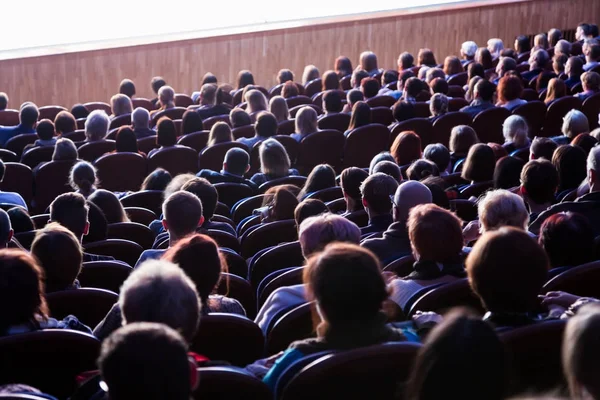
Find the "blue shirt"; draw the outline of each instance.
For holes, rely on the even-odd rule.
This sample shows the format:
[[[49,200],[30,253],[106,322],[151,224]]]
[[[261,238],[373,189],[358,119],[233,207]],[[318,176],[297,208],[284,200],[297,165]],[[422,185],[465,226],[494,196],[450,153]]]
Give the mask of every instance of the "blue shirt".
[[[7,141],[12,138],[16,136],[21,134],[25,134],[36,133],[36,129],[24,127],[21,123],[19,125],[11,127],[0,127],[0,146],[5,147]]]
[[[15,205],[20,206],[27,210],[27,206],[24,200],[21,195],[15,192],[4,192],[0,191],[0,203],[3,204],[11,204]]]
[[[148,250],[143,251],[135,265],[134,269],[135,268],[139,267],[144,261],[160,259],[162,256],[166,251],[166,249],[150,249]]]

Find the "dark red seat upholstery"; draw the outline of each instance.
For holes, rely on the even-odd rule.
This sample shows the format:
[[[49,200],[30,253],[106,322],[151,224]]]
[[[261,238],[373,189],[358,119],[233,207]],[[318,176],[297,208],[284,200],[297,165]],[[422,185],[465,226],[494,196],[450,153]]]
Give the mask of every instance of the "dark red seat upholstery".
[[[371,109],[371,122],[381,124],[387,126],[391,125],[394,120],[393,116],[392,111],[389,107],[375,107]]]
[[[0,125],[5,126],[15,126],[19,124],[20,122],[19,115],[19,111],[17,110],[8,109],[6,110],[0,110]]]
[[[229,248],[239,254],[240,249],[240,245],[237,237],[227,232],[219,230],[210,229],[204,232],[204,233],[213,239],[217,243],[220,248]]]
[[[55,118],[58,113],[62,111],[67,111],[67,109],[61,106],[53,105],[49,105],[51,106],[45,106],[39,107],[38,112],[39,110],[39,116],[38,120],[47,119],[54,121]]]
[[[207,130],[203,130],[205,131],[200,131],[187,134],[183,136],[179,139],[177,143],[181,145],[189,147],[193,149],[199,153],[201,151],[205,148],[208,142],[210,132]]]
[[[576,97],[564,97],[556,100],[549,106],[547,111],[542,132],[543,136],[550,137],[557,136],[562,134],[561,129],[564,116],[571,110],[574,109],[581,110],[582,106],[581,100]]]
[[[74,142],[82,142],[86,140],[85,130],[81,129],[78,129],[78,130],[68,133],[63,134],[62,137],[70,139]]]
[[[485,311],[483,308],[479,299],[472,291],[467,278],[463,278],[450,283],[447,283],[427,291],[416,300],[410,309],[408,317],[412,317],[417,311],[430,311],[442,314],[448,311],[454,307],[467,307],[478,312],[483,315]]]
[[[452,86],[456,85],[461,87],[467,85],[468,76],[468,72],[463,72],[453,75],[448,78],[448,85]]]
[[[258,296],[257,301],[258,308],[262,307],[273,292],[282,287],[286,287],[294,285],[299,285],[303,283],[303,279],[304,267],[299,266],[297,267],[290,267],[275,271],[265,277],[258,286],[257,291]]]
[[[255,254],[262,249],[277,245],[281,243],[296,241],[297,239],[297,230],[295,220],[283,220],[274,222],[263,224],[245,233],[240,239],[241,247],[241,255],[246,258],[252,257]]]
[[[570,268],[556,276],[544,285],[543,293],[551,291],[563,291],[580,296],[591,297],[600,297],[600,290],[597,284],[600,273],[600,261],[596,261]]]
[[[487,191],[493,188],[493,180],[488,182],[483,182],[472,184],[468,186],[460,191],[460,198],[464,199],[468,199],[471,197],[475,197],[477,198]]]
[[[232,214],[232,219],[235,224],[237,224],[243,219],[251,215],[254,210],[261,207],[264,198],[264,194],[260,194],[247,198],[241,200],[233,206],[231,210]]]
[[[449,85],[447,96],[453,98],[455,98],[464,99],[465,95],[465,91],[462,86],[452,85],[450,87]]]
[[[271,137],[281,143],[286,150],[291,161],[293,166],[297,159],[300,149],[300,143],[293,138],[287,135],[281,135],[279,134]],[[254,149],[258,150],[256,145]]]
[[[108,225],[108,239],[121,239],[131,241],[137,243],[144,249],[150,249],[154,241],[155,237],[152,231],[147,226],[133,222],[124,222],[120,223],[113,223]]]
[[[391,262],[385,266],[384,271],[388,271],[393,272],[399,277],[404,277],[408,275],[413,272],[413,265],[415,261],[413,255],[408,255],[397,259]]]
[[[255,134],[256,133],[254,125],[247,125],[245,126],[238,127],[232,129],[232,134],[235,140],[239,139],[240,138],[252,138]]]
[[[108,290],[118,294],[120,291],[120,287],[132,271],[132,267],[123,263],[116,261],[96,261],[83,263],[81,271],[77,278],[83,288],[95,288]]]
[[[244,369],[224,366],[218,367],[207,367],[197,368],[201,383],[193,393],[193,398],[199,400],[211,399],[228,400],[238,400],[243,398],[257,400],[272,400],[272,394],[269,388],[259,379]]]
[[[292,309],[286,313],[275,322],[271,330],[267,333],[266,350],[266,355],[273,355],[286,350],[292,342],[299,340],[307,339],[316,335],[313,325],[312,312],[313,303],[306,303]]]
[[[343,198],[343,193],[341,187],[332,187],[313,192],[311,193],[305,198],[310,199],[318,199],[326,203],[338,199]]]
[[[495,107],[483,111],[476,115],[473,121],[472,126],[476,133],[481,143],[488,143],[492,142],[500,144],[504,144],[503,127],[504,120],[512,114],[506,108],[500,107]]]
[[[139,207],[147,209],[155,213],[156,216],[160,216],[162,214],[163,192],[156,190],[147,190],[130,194],[120,199],[121,203],[124,207]]]
[[[138,140],[137,142],[139,151],[144,153],[147,154],[152,150],[159,147],[156,143],[157,138],[155,137],[157,136],[149,136]]]
[[[305,96],[311,98],[322,90],[322,80],[321,78],[317,78],[306,83],[304,88]]]
[[[536,90],[534,89],[529,88],[525,88],[522,93],[521,95],[521,99],[523,99],[529,102],[530,101],[534,101],[539,100],[538,94]]]
[[[249,267],[249,280],[253,287],[257,288],[264,278],[276,271],[291,267],[296,267],[304,265],[304,259],[298,240],[293,242],[281,244],[261,252],[255,256]]]
[[[116,153],[103,155],[95,161],[94,165],[98,170],[97,175],[102,187],[107,190],[116,192],[137,191],[140,187],[147,174],[147,162],[145,157],[136,153]]]
[[[24,153],[21,159],[21,163],[26,165],[33,169],[39,164],[43,162],[51,161],[54,150],[54,146],[44,146],[42,147],[36,147],[29,150]]]
[[[185,94],[184,94],[179,93],[175,94],[175,103],[176,107],[181,107],[186,108],[194,104],[193,100],[190,96]]]
[[[371,108],[378,107],[384,107],[389,109],[396,101],[394,97],[385,95],[379,95],[366,100],[366,102]]]
[[[529,137],[533,138],[536,136],[540,136],[544,123],[546,116],[546,106],[542,101],[537,100],[535,101],[531,101],[515,108],[512,112],[513,115],[519,115],[523,117],[528,123],[529,127]]]
[[[297,186],[297,187],[302,188],[306,181],[306,177],[300,176],[286,176],[288,177],[283,177],[266,182],[259,187],[259,193],[265,193],[269,189],[276,186],[289,184]]]
[[[59,320],[71,315],[76,316],[83,323],[91,327],[95,327],[98,323],[102,321],[114,304],[118,302],[118,295],[111,291],[94,288],[81,288],[74,290],[66,290],[57,292],[47,293],[46,298],[51,316]]]
[[[157,123],[159,119],[163,117],[167,117],[171,119],[171,120],[182,119],[183,115],[187,109],[183,107],[176,107],[160,111],[154,114],[151,119],[151,127],[154,127]]]
[[[17,382],[32,386],[44,392],[60,398],[68,398],[77,387],[75,378],[83,372],[97,369],[96,361],[100,352],[101,342],[91,335],[76,331],[66,330],[46,330],[9,336],[0,338],[0,384],[11,384]]]
[[[302,105],[312,105],[312,103],[311,96],[301,95],[292,97],[286,99],[286,102],[289,110],[290,109]]]
[[[203,316],[197,333],[193,341],[190,346],[190,351],[203,355],[214,361],[220,360],[228,362],[235,366],[243,367],[263,357],[264,351],[264,337],[260,328],[252,321],[245,317],[237,315],[229,314],[212,313],[209,315]]]
[[[219,201],[220,201],[231,207],[237,203],[238,201],[256,195],[255,190],[244,184],[232,183],[218,183],[213,185],[217,189]]]
[[[456,98],[452,98],[449,100],[448,111],[452,112],[456,112],[465,107],[469,105],[469,102],[463,98],[455,97]]]
[[[112,119],[109,126],[109,130],[119,128],[123,126],[127,126],[131,125],[131,115],[132,114],[128,113],[126,114],[120,115]]]
[[[101,110],[105,111],[107,115],[111,115],[112,111],[111,106],[108,104],[104,102],[89,102],[84,104],[83,104],[89,112],[91,112],[95,110]]]
[[[590,131],[598,127],[599,126],[598,122],[600,109],[600,93],[596,93],[586,99],[583,103],[582,110],[588,119]]]
[[[468,114],[460,112],[449,112],[436,120],[433,124],[433,128],[432,143],[440,143],[448,147],[452,128],[459,125],[471,125],[472,121],[470,116]]]
[[[85,244],[84,251],[88,253],[101,255],[112,256],[117,260],[122,261],[133,267],[144,249],[138,244],[131,241],[119,239],[109,239],[101,241]]]
[[[296,164],[301,173],[305,175],[310,173],[313,167],[319,164],[330,164],[335,170],[341,167],[345,138],[342,132],[335,130],[323,130],[305,136],[300,142],[298,155],[296,160]]]
[[[198,172],[197,158],[198,154],[194,149],[183,146],[172,147],[164,148],[151,155],[148,159],[148,170],[152,171],[159,167],[168,171],[173,177],[180,174],[189,173],[194,173]]]
[[[228,142],[226,143],[221,143],[208,147],[201,151],[196,160],[199,169],[209,169],[215,171],[221,171],[225,155],[230,148],[240,148],[249,151],[249,149],[243,144],[235,142]]]
[[[144,108],[149,111],[149,112],[154,110],[155,108],[154,104],[149,100],[145,98],[136,98],[138,97],[131,99],[132,103],[132,105],[134,109],[139,107]]]
[[[418,101],[418,102],[414,104],[415,110],[415,116],[419,118],[428,118],[431,114],[429,104],[423,101]]]
[[[229,273],[222,273],[220,281],[216,291],[218,294],[238,300],[244,308],[246,312],[246,316],[251,319],[254,319],[256,315],[256,304],[255,293],[248,281],[237,275]]]
[[[390,132],[386,126],[378,124],[370,124],[353,130],[347,135],[344,150],[343,169],[352,166],[363,168],[369,166],[371,161],[374,156],[383,151],[389,150],[389,146]]]
[[[341,132],[345,132],[348,128],[351,118],[350,114],[344,113],[334,113],[332,114],[327,114],[318,120],[318,125],[319,129],[323,130],[328,129],[333,129],[337,130]]]
[[[6,149],[15,153],[19,158],[22,154],[23,150],[27,145],[32,144],[38,139],[37,134],[34,133],[30,134],[21,134],[13,137],[8,140],[5,145]]]
[[[35,194],[33,200],[35,213],[43,213],[53,200],[59,195],[73,190],[68,184],[70,170],[76,161],[66,160],[68,161],[52,161],[43,165],[36,171],[34,176]]]
[[[116,142],[113,140],[103,140],[101,141],[84,143],[78,150],[79,158],[92,163],[101,157],[105,154],[114,151],[116,147]]]
[[[433,134],[433,128],[431,123],[428,118],[413,118],[398,123],[393,126],[391,130],[390,142],[390,146],[398,135],[402,132],[407,131],[414,131],[421,139],[422,148],[424,147],[432,142]]]
[[[208,118],[203,121],[203,125],[204,129],[210,131],[210,130],[215,123],[220,122],[226,122],[227,124],[231,124],[230,123],[229,115],[225,114],[226,115],[219,115],[211,117]]]
[[[238,254],[232,250],[227,248],[220,248],[219,250],[221,255],[225,258],[227,265],[228,273],[239,276],[244,279],[248,279],[248,267],[246,261]]]
[[[280,135],[290,135],[295,132],[295,120],[293,119],[289,119],[279,123],[278,126],[277,134]]]

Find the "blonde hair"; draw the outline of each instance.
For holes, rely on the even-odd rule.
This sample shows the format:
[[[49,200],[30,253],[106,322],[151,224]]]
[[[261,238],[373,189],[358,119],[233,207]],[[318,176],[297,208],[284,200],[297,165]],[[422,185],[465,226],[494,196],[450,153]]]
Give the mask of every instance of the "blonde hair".
[[[174,103],[175,93],[173,88],[167,85],[163,86],[159,89],[158,94],[159,101],[161,105],[161,109],[173,108],[175,105]]]
[[[513,143],[517,148],[521,148],[526,147],[529,141],[528,136],[528,125],[525,119],[518,115],[511,115],[504,121],[503,126],[503,134],[506,143]]]
[[[301,108],[296,115],[295,123],[295,127],[296,133],[300,134],[305,135],[316,132],[318,130],[317,123],[317,112],[311,107],[307,106]]]
[[[269,110],[276,118],[278,123],[285,121],[289,119],[289,111],[286,100],[281,96],[275,96],[269,100]]]
[[[52,157],[52,161],[72,160],[76,160],[78,157],[78,153],[77,148],[72,140],[65,138],[61,138],[57,140],[54,151]]]
[[[521,197],[507,190],[499,189],[487,192],[478,202],[478,209],[479,219],[481,223],[481,231],[482,233],[498,229],[502,227],[509,226],[527,230],[529,219],[529,215],[524,202]]]
[[[328,243],[337,242],[346,242],[359,244],[361,235],[360,230],[357,225],[345,218],[334,214],[325,214],[317,216],[309,217],[300,224],[299,231],[299,239],[303,255],[306,258],[318,251],[323,250]]]
[[[111,97],[111,107],[113,116],[117,117],[118,116],[132,113],[133,109],[132,103],[131,99],[127,96],[123,94],[117,94]]]
[[[209,135],[208,146],[212,146],[219,143],[233,142],[233,137],[231,129],[227,123],[221,121],[214,124],[211,129]]]
[[[265,174],[276,178],[288,176],[291,163],[288,155],[283,145],[274,139],[267,139],[260,145],[259,152],[259,156],[261,164],[261,171]]]
[[[302,79],[302,83],[305,85],[309,82],[315,79],[319,78],[320,74],[318,69],[316,66],[312,65],[307,65],[304,70],[303,72]]]
[[[459,125],[452,128],[450,137],[449,142],[449,149],[451,153],[467,154],[471,146],[480,142],[474,129],[467,125]]]
[[[258,90],[254,89],[247,92],[245,96],[245,101],[247,102],[247,106],[246,113],[251,114],[260,111],[265,111],[268,109],[267,100],[263,93]]]

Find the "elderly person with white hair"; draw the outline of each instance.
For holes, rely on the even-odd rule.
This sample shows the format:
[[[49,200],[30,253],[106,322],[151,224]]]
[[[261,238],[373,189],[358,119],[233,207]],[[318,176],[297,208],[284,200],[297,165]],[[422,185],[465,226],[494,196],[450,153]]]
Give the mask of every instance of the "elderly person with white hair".
[[[551,139],[559,145],[568,144],[578,135],[582,133],[589,133],[589,123],[587,117],[581,111],[573,109],[567,113],[563,119],[563,124],[561,130],[563,135],[554,137]]]
[[[329,243],[338,242],[343,242],[359,244],[360,240],[360,230],[354,223],[343,217],[332,214],[325,214],[305,219],[301,224],[299,230],[299,240],[303,255],[306,260],[313,255],[323,250]],[[306,302],[306,288],[304,284],[279,288],[272,293],[259,311],[255,321],[265,333],[273,317],[279,312],[285,309],[300,305]]]
[[[111,106],[112,114],[110,118],[113,119],[119,116],[132,113],[133,108],[131,99],[127,96],[123,94],[115,94],[111,99]]]
[[[528,137],[528,125],[526,120],[522,117],[518,115],[512,115],[506,119],[503,124],[503,135],[505,139],[504,147],[509,154],[516,150],[527,147],[531,144]]]
[[[600,147],[596,146],[590,150],[587,159],[587,175],[586,182],[589,187],[589,192],[583,195],[576,200],[578,202],[583,201],[587,201],[600,202]]]
[[[108,133],[110,122],[108,115],[102,110],[95,110],[90,113],[85,122],[85,130],[86,142],[92,142],[101,141],[105,139]]]
[[[487,43],[487,47],[493,58],[497,58],[499,57],[501,52],[504,48],[504,45],[502,40],[498,38],[491,38],[493,39],[489,39]]]
[[[145,108],[139,107],[133,111],[132,116],[132,127],[137,139],[141,139],[147,137],[156,135],[156,131],[150,129],[150,113]]]
[[[150,112],[151,117],[158,112],[173,108],[175,108],[175,92],[173,88],[165,85],[161,87],[158,91],[158,101],[159,109]]]
[[[558,41],[554,47],[554,56],[561,55],[565,55],[568,57],[570,56],[572,45],[571,47],[571,43],[566,40],[562,39]]]
[[[474,61],[474,58],[478,48],[477,44],[473,41],[467,41],[462,43],[460,51],[461,56],[462,60],[461,59],[461,63],[466,69],[466,66]]]

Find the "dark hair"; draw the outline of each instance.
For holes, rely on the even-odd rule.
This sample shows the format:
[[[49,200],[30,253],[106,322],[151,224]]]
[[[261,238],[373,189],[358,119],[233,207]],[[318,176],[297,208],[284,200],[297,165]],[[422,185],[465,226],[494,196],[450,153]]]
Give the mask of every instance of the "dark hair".
[[[478,143],[471,146],[466,157],[461,176],[464,179],[478,183],[479,182],[491,181],[494,176],[494,171],[496,162],[496,158],[493,149],[485,144]]]
[[[188,110],[183,113],[182,119],[182,125],[181,123],[182,135],[184,135],[204,130],[203,121],[199,113],[194,110]]]
[[[83,195],[76,193],[65,193],[56,197],[54,201],[50,205],[50,221],[59,223],[67,228],[76,235],[77,239],[83,236],[85,227],[88,221],[88,216],[89,208]]]
[[[431,81],[429,85],[431,90],[431,94],[440,93],[447,95],[449,90],[449,86],[447,81],[445,79],[441,78],[436,78]]]
[[[299,91],[298,86],[293,82],[289,81],[284,83],[281,92],[281,96],[287,99],[288,98],[295,97],[299,95]]]
[[[281,69],[278,73],[277,79],[278,79],[279,84],[282,84],[288,81],[294,81],[294,75],[292,71],[288,69]]]
[[[110,399],[115,400],[123,400],[135,398],[152,399],[159,399],[188,400],[191,396],[190,371],[187,350],[187,345],[182,337],[174,330],[163,324],[145,322],[129,324],[117,330],[102,343],[101,353],[98,359],[98,364],[102,378],[110,390]]]
[[[188,191],[182,189],[173,193],[163,202],[162,209],[163,217],[167,222],[169,235],[176,236],[179,238],[189,235],[195,232],[203,215],[203,205],[201,201],[195,193]]]
[[[518,35],[515,41],[516,46],[515,51],[519,54],[525,53],[531,50],[531,45],[530,41],[528,37],[524,35]]]
[[[407,388],[407,398],[415,400],[435,400],[443,398],[454,399],[471,399],[484,398],[492,400],[500,400],[504,398],[505,390],[505,366],[504,347],[494,330],[489,324],[461,310],[457,310],[444,317],[444,321],[433,329],[418,352]]]
[[[398,78],[397,89],[401,91],[404,87],[407,80],[415,77],[415,75],[412,70],[405,70],[407,71],[402,71]]]
[[[440,143],[434,143],[426,146],[423,152],[423,157],[428,160],[434,162],[441,173],[447,170],[450,162],[450,153],[447,147]]]
[[[580,133],[572,140],[571,144],[578,147],[582,148],[585,152],[587,156],[593,147],[595,147],[598,142],[596,138],[588,133]]]
[[[585,36],[589,36],[591,32],[590,25],[586,23],[580,23],[577,27],[577,28],[581,28]]]
[[[424,48],[419,50],[417,58],[418,58],[418,65],[421,66],[435,67],[437,64],[434,54],[430,49]]]
[[[482,80],[475,85],[475,90],[478,96],[484,101],[492,101],[494,94],[496,90],[496,85],[486,80]]]
[[[551,79],[556,77],[556,73],[548,71],[544,71],[539,73],[536,79],[536,91],[540,92],[543,90],[548,88],[548,84]]]
[[[599,36],[600,34],[599,29],[597,24],[589,24],[590,34],[591,36],[595,38]]]
[[[431,161],[423,159],[421,159],[413,162],[407,170],[406,172],[408,180],[414,180],[419,181],[426,178],[430,176],[439,176],[439,170],[436,164]]]
[[[250,71],[246,70],[242,70],[238,73],[237,82],[237,90],[242,89],[249,85],[254,85],[255,83],[253,75]]]
[[[8,105],[9,99],[6,93],[2,92],[0,92],[0,110],[4,110],[6,109]]]
[[[520,185],[520,175],[525,163],[522,159],[512,156],[506,156],[497,160],[493,177],[495,189],[511,189]]]
[[[401,166],[409,164],[421,157],[421,139],[414,131],[403,131],[395,139],[391,147],[390,152],[398,165]]]
[[[33,222],[27,210],[21,207],[16,206],[9,209],[7,212],[10,220],[11,226],[15,234],[18,233],[29,232],[35,230]]]
[[[326,322],[323,326],[342,324],[360,321],[370,321],[377,315],[388,296],[385,282],[381,274],[381,267],[379,261],[370,251],[353,244],[345,243],[334,243],[325,247],[324,251],[310,258],[304,272],[304,281],[307,286],[307,298],[316,300]]]
[[[298,204],[297,196],[285,187],[283,186],[278,186],[268,189],[263,200],[263,206],[268,206],[270,210],[269,215],[269,222],[292,219],[294,219],[294,212]]]
[[[126,95],[127,97],[131,98],[136,94],[136,90],[135,85],[133,81],[129,79],[123,79],[120,84],[119,89],[119,93],[122,94]]]
[[[227,151],[224,158],[224,162],[226,165],[226,172],[239,176],[243,176],[246,172],[249,166],[250,158],[248,154],[245,150],[238,148],[232,148]]]
[[[218,79],[217,78],[213,73],[209,72],[208,72],[206,73],[205,73],[202,80],[201,85],[210,84],[216,84],[218,83]]]
[[[584,71],[583,68],[584,62],[582,58],[575,56],[573,56],[569,58],[567,62],[571,61],[570,62],[571,66],[570,71],[571,75],[578,76],[582,75]]]
[[[362,70],[355,70],[352,75],[352,79],[354,82],[354,88],[358,88],[361,87],[362,81],[370,76],[367,71],[360,69]]]
[[[493,63],[493,58],[489,50],[485,47],[482,47],[477,50],[475,57],[475,62],[482,64],[482,65],[484,69],[489,69],[493,68],[494,64]]]
[[[171,174],[166,170],[162,168],[157,168],[146,177],[143,182],[141,186],[140,190],[157,190],[164,191],[168,184],[171,182],[172,178]]]
[[[557,147],[558,147],[557,143],[549,138],[543,137],[536,137],[532,142],[530,149],[530,152],[537,158],[544,158],[551,162],[553,154]]]
[[[505,57],[514,59],[515,61],[518,59],[518,55],[516,51],[510,48],[505,48],[500,51],[500,57]]]
[[[50,140],[54,137],[55,131],[55,127],[52,121],[48,119],[44,119],[40,121],[39,121],[36,127],[37,134],[40,139],[43,140]]]
[[[249,115],[246,111],[240,108],[235,108],[231,110],[229,117],[232,128],[236,128],[244,126],[251,125],[252,123],[251,117]]]
[[[323,101],[324,109],[329,112],[336,113],[341,112],[343,108],[342,97],[341,92],[337,90],[331,90],[325,92],[323,96]]]
[[[420,181],[430,190],[432,197],[432,203],[436,205],[445,209],[450,209],[450,202],[445,190],[446,185],[443,179],[438,176],[430,176]]]
[[[357,89],[353,89],[348,92],[348,96],[349,104],[353,106],[356,102],[365,100],[364,99],[364,95],[361,91]]]
[[[487,310],[492,312],[511,313],[521,313],[533,311],[538,303],[537,297],[547,279],[547,274],[549,267],[549,261],[542,247],[526,232],[520,229],[512,227],[504,227],[499,229],[485,233],[475,244],[466,261],[466,267],[470,285],[473,291],[480,299]]]
[[[83,118],[87,118],[90,112],[89,111],[84,105],[80,104],[76,104],[71,108],[70,112],[73,116],[74,118],[78,119]]]
[[[585,151],[581,147],[570,145],[560,145],[555,151],[551,161],[557,170],[559,177],[559,192],[569,189],[576,189],[587,176],[586,157]]]
[[[574,267],[594,260],[594,231],[592,225],[586,217],[580,214],[571,212],[562,212],[548,217],[543,223],[540,230],[539,242],[546,252],[550,260],[551,268],[566,267]]]
[[[411,53],[406,52],[404,52],[399,55],[400,67],[404,70],[408,69],[412,67],[413,67],[414,62],[414,58]]]
[[[158,120],[157,126],[157,131],[156,144],[159,146],[175,146],[177,141],[177,136],[176,129],[175,125],[172,120],[167,117],[163,117]]]
[[[399,183],[391,176],[381,173],[374,173],[364,180],[361,187],[362,198],[368,205],[369,210],[376,214],[390,213],[392,207],[392,203],[389,197],[394,195]]]
[[[527,198],[536,204],[552,203],[554,200],[559,181],[558,173],[552,163],[547,160],[543,159],[541,160],[531,160],[522,168],[520,179],[522,187]]]
[[[337,73],[340,79],[341,78],[345,76],[350,75],[351,75],[353,70],[352,65],[352,64],[349,58],[344,56],[339,56],[335,61],[334,69]]]
[[[209,181],[204,178],[197,177],[187,181],[180,190],[189,192],[193,194],[201,201],[203,210],[202,214],[206,221],[210,221],[214,214],[218,200],[218,193],[214,186]]]
[[[268,112],[261,112],[258,116],[256,120],[255,129],[256,135],[263,137],[271,137],[277,134],[278,127],[278,123],[276,117],[272,113]]]
[[[305,184],[298,196],[298,199],[303,199],[307,195],[314,192],[336,186],[336,177],[335,170],[330,166],[326,164],[319,164],[313,168],[308,176]]]
[[[366,78],[361,81],[361,90],[366,98],[371,98],[376,97],[380,89],[380,84],[378,80],[374,78]]]
[[[39,115],[39,111],[37,107],[32,103],[27,103],[20,109],[19,116],[20,122],[24,125],[33,128],[37,122]]]
[[[340,186],[344,194],[345,194],[352,199],[357,200],[357,201],[361,199],[361,193],[360,188],[364,180],[368,178],[369,174],[365,170],[355,167],[350,167],[343,170],[340,176]],[[362,210],[362,205],[360,207]]]
[[[371,108],[367,103],[362,101],[357,101],[352,108],[350,123],[347,131],[351,131],[357,128],[371,124]]]
[[[408,97],[415,98],[420,94],[423,89],[423,86],[426,85],[425,83],[416,77],[411,77],[405,82],[404,87],[405,96],[403,97]]]
[[[127,126],[123,126],[118,129],[115,140],[116,144],[116,152],[130,152],[137,153],[138,151],[137,139],[135,134],[131,127]]]
[[[416,117],[415,106],[411,103],[407,102],[403,100],[398,100],[392,107],[392,111],[395,121],[400,122],[408,120]]]
[[[294,211],[294,217],[297,227],[299,228],[302,222],[307,218],[323,214],[329,212],[328,208],[322,200],[316,199],[305,199],[299,203],[296,207]]]
[[[512,76],[505,76],[500,79],[498,86],[498,101],[505,103],[512,100],[518,99],[521,95],[523,91],[523,86],[520,78]]]
[[[107,222],[110,224],[114,223],[129,222],[129,220],[125,212],[123,207],[118,198],[114,193],[103,189],[97,189],[88,197],[88,201],[94,204],[100,208],[106,218]]]
[[[73,131],[77,130],[77,122],[74,116],[70,113],[66,111],[60,111],[56,116],[54,120],[54,125],[56,133],[61,135],[67,133],[73,132]]]
[[[377,163],[373,168],[373,173],[383,173],[392,177],[399,183],[403,180],[403,179],[400,167],[394,162],[385,160]]]
[[[470,81],[473,77],[478,76],[484,79],[485,79],[485,69],[484,69],[482,64],[474,62],[469,64],[467,69],[468,75],[468,82],[471,82]]]
[[[381,84],[383,85],[387,85],[394,82],[397,82],[399,74],[398,71],[394,70],[385,70],[382,75],[382,79]]]
[[[336,72],[331,70],[325,72],[322,77],[322,91],[333,90],[337,90],[341,87],[340,86],[339,78]]]
[[[548,38],[549,46],[554,47],[558,41],[562,38],[562,34],[561,31],[555,28],[553,28],[549,30],[548,34]]]
[[[166,82],[162,77],[158,76],[157,77],[153,77],[151,80],[151,87],[154,93],[158,94],[158,92],[161,87],[166,86]]]

